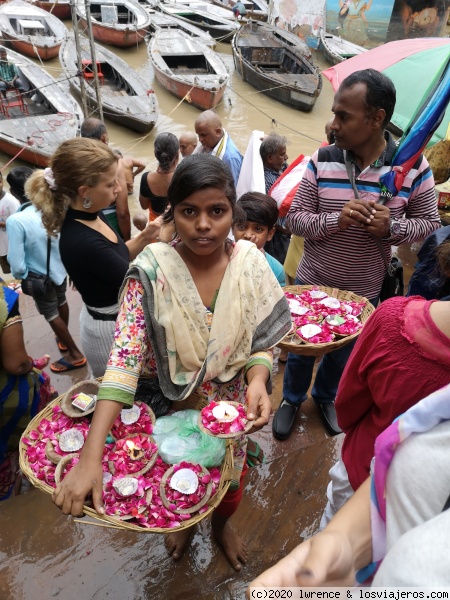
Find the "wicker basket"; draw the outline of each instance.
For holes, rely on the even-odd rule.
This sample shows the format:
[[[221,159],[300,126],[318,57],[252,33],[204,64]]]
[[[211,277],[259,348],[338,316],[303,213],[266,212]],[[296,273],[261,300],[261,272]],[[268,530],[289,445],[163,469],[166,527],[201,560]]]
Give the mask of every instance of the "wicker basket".
[[[221,466],[221,478],[216,492],[208,502],[208,509],[204,512],[182,522],[178,527],[173,529],[140,527],[132,522],[128,522],[116,517],[98,515],[94,509],[84,505],[84,513],[89,516],[113,527],[144,533],[168,533],[188,528],[199,522],[209,515],[220,503],[228,489],[233,475],[234,464],[233,453],[233,444],[232,440],[227,440],[225,456]],[[23,434],[20,442],[19,453],[20,469],[35,487],[49,494],[53,494],[54,488],[36,477],[31,468],[26,455],[26,446],[23,442],[23,438],[28,437],[30,432],[37,428],[42,419],[51,419],[53,407],[61,404],[63,396],[59,396],[31,420]],[[207,403],[194,393],[190,398],[177,404],[177,409],[190,408],[200,410]],[[60,462],[58,466],[60,471],[63,467]]]
[[[358,336],[362,329],[351,335],[343,337],[337,337],[334,341],[320,344],[314,344],[302,341],[294,332],[285,337],[278,345],[282,350],[296,354],[308,356],[320,356],[341,348],[353,340]],[[284,292],[299,294],[307,290],[316,289],[320,290],[331,296],[335,297],[342,301],[367,302],[359,317],[361,323],[364,324],[375,309],[368,299],[348,291],[340,290],[336,288],[306,285],[285,286]]]
[[[95,405],[90,409],[86,411],[82,411],[72,405],[72,397],[77,394],[81,393],[97,395],[100,387],[100,381],[94,380],[86,380],[77,383],[70,388],[66,393],[62,395],[60,403],[62,411],[68,416],[72,418],[80,418],[92,413],[95,409]]]

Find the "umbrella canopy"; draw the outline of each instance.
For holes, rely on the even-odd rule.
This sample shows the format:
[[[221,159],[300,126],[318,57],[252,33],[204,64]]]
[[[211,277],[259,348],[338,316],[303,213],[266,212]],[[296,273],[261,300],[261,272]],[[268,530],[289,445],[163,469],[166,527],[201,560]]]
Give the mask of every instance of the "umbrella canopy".
[[[368,68],[372,68],[381,71],[393,81],[397,91],[397,98],[396,107],[391,122],[404,132],[442,75],[450,58],[450,38],[418,38],[391,42],[370,50],[327,69],[322,72],[331,82],[334,90],[338,89],[340,84],[347,76],[356,71]],[[445,138],[446,132],[450,119],[450,107],[448,107],[441,124],[430,141],[430,145]]]

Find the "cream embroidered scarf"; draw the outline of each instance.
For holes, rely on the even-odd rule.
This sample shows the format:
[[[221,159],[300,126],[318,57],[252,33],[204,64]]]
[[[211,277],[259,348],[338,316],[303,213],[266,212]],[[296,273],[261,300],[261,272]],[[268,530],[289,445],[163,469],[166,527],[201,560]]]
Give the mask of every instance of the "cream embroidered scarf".
[[[273,347],[288,333],[291,327],[291,318],[284,294],[264,257],[251,242],[239,241],[234,248],[217,297],[210,331],[206,322],[206,311],[193,280],[187,267],[175,248],[163,243],[150,244],[133,262],[127,276],[137,278],[142,282],[144,290],[143,306],[148,334],[155,354],[160,386],[164,394],[172,400],[180,400],[189,396],[201,382],[212,380],[223,382],[230,381],[246,364],[251,354]]]

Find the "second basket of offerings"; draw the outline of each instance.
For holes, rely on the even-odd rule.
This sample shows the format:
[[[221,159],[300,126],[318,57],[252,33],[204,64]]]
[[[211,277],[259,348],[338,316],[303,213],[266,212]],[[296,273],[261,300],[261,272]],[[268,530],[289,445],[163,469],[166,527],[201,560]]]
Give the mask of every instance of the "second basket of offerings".
[[[284,292],[288,302],[292,318],[293,326],[292,332],[277,345],[282,349],[297,354],[311,356],[320,356],[338,349],[355,339],[360,333],[366,321],[375,309],[368,299],[348,291],[335,288],[307,285],[285,286]]]

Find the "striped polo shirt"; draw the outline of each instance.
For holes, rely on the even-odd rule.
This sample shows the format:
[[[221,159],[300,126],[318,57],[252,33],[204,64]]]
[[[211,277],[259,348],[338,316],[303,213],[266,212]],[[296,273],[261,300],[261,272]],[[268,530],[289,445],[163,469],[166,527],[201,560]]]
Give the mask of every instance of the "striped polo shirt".
[[[379,295],[385,273],[384,261],[372,235],[356,225],[342,231],[338,226],[338,219],[344,205],[355,196],[348,178],[342,150],[333,145],[321,148],[313,154],[287,216],[288,225],[293,233],[305,238],[304,253],[297,270],[297,277],[306,284],[336,287],[373,299]],[[391,219],[400,223],[400,232],[382,239],[387,257],[391,257],[391,246],[421,240],[440,226],[432,172],[425,157],[420,156],[407,176],[399,194],[386,203],[390,210]],[[395,150],[395,143],[387,132],[387,150],[380,159],[361,171],[353,164],[355,179],[361,200],[380,200],[379,178],[390,169],[389,163]]]

